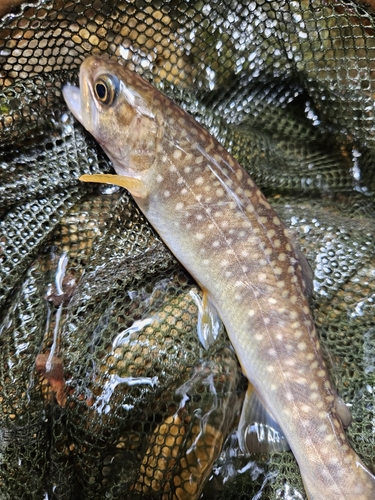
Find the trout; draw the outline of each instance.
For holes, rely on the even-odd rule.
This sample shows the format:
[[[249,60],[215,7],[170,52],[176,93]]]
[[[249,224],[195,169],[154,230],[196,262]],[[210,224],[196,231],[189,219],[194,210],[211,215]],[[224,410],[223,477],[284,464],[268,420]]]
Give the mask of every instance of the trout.
[[[254,421],[253,408],[269,422],[274,422],[276,441],[282,444],[284,435],[298,463],[309,500],[375,500],[375,478],[348,443],[344,428],[350,421],[349,411],[332,386],[323,358],[306,291],[307,285],[303,270],[303,261],[280,219],[247,173],[227,151],[199,124],[171,100],[134,72],[111,60],[91,55],[82,64],[80,70],[80,88],[67,84],[63,89],[63,95],[72,113],[95,138],[111,160],[116,174],[84,175],[80,180],[116,184],[127,189],[145,216],[171,251],[198,283],[204,294],[203,304],[213,306],[224,324],[242,369],[252,388],[245,397],[238,433],[241,447],[246,450]]]

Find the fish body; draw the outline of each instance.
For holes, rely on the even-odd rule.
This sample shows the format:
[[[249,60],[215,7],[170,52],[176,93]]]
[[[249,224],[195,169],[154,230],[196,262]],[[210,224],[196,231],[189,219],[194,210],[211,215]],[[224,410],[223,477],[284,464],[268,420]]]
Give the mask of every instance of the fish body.
[[[82,63],[80,74],[80,89],[70,86],[64,88],[64,96],[73,114],[97,140],[112,160],[117,176],[103,176],[102,180],[127,187],[141,210],[176,257],[197,281],[217,310],[225,326],[244,373],[265,407],[280,426],[298,462],[308,497],[312,500],[375,500],[375,479],[348,443],[343,424],[346,413],[329,379],[306,295],[306,284],[298,255],[282,222],[248,174],[213,137],[177,105],[133,72],[114,62],[91,56]]]

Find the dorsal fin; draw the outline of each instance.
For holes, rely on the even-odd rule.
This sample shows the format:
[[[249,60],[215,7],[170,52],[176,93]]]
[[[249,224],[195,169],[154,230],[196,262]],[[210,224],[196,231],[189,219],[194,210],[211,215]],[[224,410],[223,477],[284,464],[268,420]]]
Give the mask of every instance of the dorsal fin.
[[[314,274],[312,269],[306,257],[303,253],[298,242],[297,241],[293,231],[291,229],[287,229],[289,240],[293,248],[296,257],[301,267],[302,278],[304,282],[305,287],[304,288],[304,293],[307,298],[310,299],[312,295],[313,289],[313,280]]]
[[[350,410],[343,400],[342,398],[337,395],[335,401],[335,407],[338,415],[342,423],[345,428],[349,427],[352,421],[352,415]]]

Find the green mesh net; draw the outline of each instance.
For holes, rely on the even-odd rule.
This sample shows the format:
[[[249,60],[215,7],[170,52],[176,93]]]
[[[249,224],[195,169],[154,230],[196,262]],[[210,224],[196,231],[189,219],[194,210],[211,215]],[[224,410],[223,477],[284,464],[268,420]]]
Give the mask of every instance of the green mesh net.
[[[375,20],[372,3],[339,0],[297,1],[210,1],[41,0],[20,5],[0,20],[0,490],[2,499],[163,499],[286,499],[306,499],[298,467],[291,453],[245,456],[239,451],[235,431],[246,384],[225,333],[206,351],[200,344],[196,333],[198,288],[159,239],[123,189],[83,185],[78,180],[80,174],[111,171],[110,163],[92,138],[69,114],[60,91],[65,82],[77,83],[79,65],[88,54],[110,54],[137,71],[181,105],[226,146],[264,190],[308,258],[314,272],[313,309],[333,379],[343,400],[352,405],[353,423],[347,432],[353,447],[371,470],[375,467],[375,322],[374,315],[375,279],[374,202],[375,180]]]

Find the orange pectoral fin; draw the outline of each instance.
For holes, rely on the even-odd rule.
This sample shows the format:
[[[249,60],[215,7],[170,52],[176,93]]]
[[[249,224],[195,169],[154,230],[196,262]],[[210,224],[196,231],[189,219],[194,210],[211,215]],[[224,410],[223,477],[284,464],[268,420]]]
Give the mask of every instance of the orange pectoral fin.
[[[119,186],[124,188],[128,190],[134,197],[139,198],[144,198],[147,196],[147,192],[144,183],[140,180],[136,178],[112,174],[85,174],[80,176],[79,180],[85,182],[90,182],[111,184]]]

